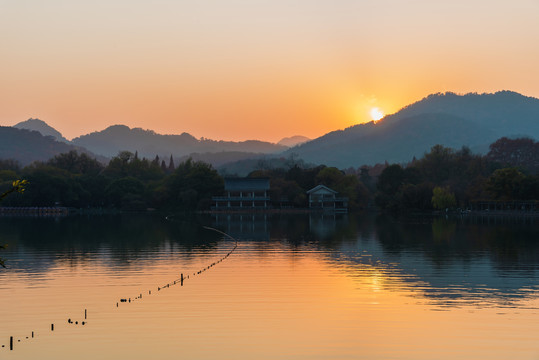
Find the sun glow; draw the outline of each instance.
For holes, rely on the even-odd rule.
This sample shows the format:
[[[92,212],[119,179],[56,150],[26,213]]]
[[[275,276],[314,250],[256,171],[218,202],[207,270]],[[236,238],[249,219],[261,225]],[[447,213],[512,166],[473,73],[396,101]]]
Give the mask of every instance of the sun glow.
[[[384,114],[379,108],[375,107],[370,110],[370,114],[371,118],[373,121],[377,121],[383,118]]]

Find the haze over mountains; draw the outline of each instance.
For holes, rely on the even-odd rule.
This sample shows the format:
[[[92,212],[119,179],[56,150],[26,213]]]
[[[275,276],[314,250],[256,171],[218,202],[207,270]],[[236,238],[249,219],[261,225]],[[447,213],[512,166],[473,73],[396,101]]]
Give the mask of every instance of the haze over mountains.
[[[183,133],[179,135],[164,135],[158,134],[150,130],[145,130],[138,128],[131,129],[124,125],[113,125],[102,131],[93,133],[76,138],[72,140],[73,144],[84,147],[94,152],[102,155],[111,157],[117,155],[119,151],[126,150],[133,152],[138,151],[139,156],[150,158],[155,157],[155,155],[164,156],[182,156],[194,153],[221,152],[225,151],[261,153],[276,153],[284,151],[287,147],[267,142],[252,140],[239,142],[225,141],[219,141],[201,138],[200,140],[187,133]]]
[[[238,142],[198,139],[187,133],[176,135],[162,135],[149,130],[137,128],[132,129],[124,125],[113,125],[101,131],[81,136],[69,142],[59,132],[38,119],[30,119],[16,125],[12,128],[0,127],[0,158],[16,158],[24,165],[34,160],[44,160],[58,153],[76,149],[108,158],[117,155],[121,150],[137,151],[140,157],[152,158],[157,155],[168,158],[171,154],[177,159],[183,159],[189,156],[211,163],[222,168],[228,163],[263,157],[287,157],[294,155],[308,163],[323,164],[344,168],[384,162],[408,162],[415,156],[420,157],[435,144],[456,148],[467,146],[476,152],[486,152],[490,143],[503,136],[515,137],[522,136],[539,138],[539,99],[524,96],[514,92],[502,91],[492,94],[474,94],[458,95],[453,93],[433,94],[390,115],[377,122],[362,124],[331,132],[311,141],[301,135],[283,139],[277,144],[254,140]]]
[[[297,136],[286,137],[281,139],[277,144],[289,147],[293,147],[307,142],[311,140],[311,139],[304,136],[296,135]]]
[[[17,161],[24,166],[36,161],[45,161],[61,153],[65,153],[74,150],[80,153],[87,153],[89,156],[103,162],[107,159],[90,152],[86,149],[60,141],[55,140],[53,136],[44,136],[37,131],[0,126],[0,159],[12,159]]]

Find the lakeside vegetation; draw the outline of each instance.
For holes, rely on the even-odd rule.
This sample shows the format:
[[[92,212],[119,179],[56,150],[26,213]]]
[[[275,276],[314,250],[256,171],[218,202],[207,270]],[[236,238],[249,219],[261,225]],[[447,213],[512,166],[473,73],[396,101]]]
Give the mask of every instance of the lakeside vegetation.
[[[390,211],[427,211],[450,208],[468,208],[473,201],[539,200],[539,142],[527,138],[509,139],[504,137],[490,145],[490,150],[486,156],[474,154],[466,147],[456,150],[439,145],[435,146],[420,159],[413,159],[407,164],[381,164],[344,169],[323,166],[306,167],[302,161],[292,157],[285,167],[260,169],[251,173],[249,177],[266,177],[270,179],[270,195],[273,207],[305,207],[309,204],[306,191],[319,184],[327,185],[350,199],[350,209],[362,209],[373,206]],[[5,199],[1,206],[33,206],[44,207],[61,206],[79,208],[102,208],[141,211],[149,208],[186,211],[210,209],[212,196],[223,194],[223,177],[209,164],[189,159],[175,166],[172,156],[166,161],[157,157],[153,159],[139,158],[137,153],[122,151],[105,166],[86,154],[70,151],[43,162],[36,162],[22,168],[13,160],[0,160],[0,190],[7,190],[14,179],[25,179],[29,181],[24,197],[17,193]]]

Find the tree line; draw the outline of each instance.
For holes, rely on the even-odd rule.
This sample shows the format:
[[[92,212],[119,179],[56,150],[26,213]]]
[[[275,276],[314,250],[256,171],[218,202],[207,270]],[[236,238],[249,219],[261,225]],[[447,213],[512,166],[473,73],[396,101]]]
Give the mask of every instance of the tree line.
[[[387,166],[377,179],[375,201],[380,208],[394,211],[443,209],[452,208],[468,208],[473,202],[488,201],[539,200],[539,143],[527,138],[513,139],[503,137],[490,145],[488,154],[484,156],[474,154],[466,147],[456,150],[438,145],[434,147],[420,159],[414,159],[404,166],[395,164]]]
[[[0,186],[7,187],[11,179],[26,179],[28,183],[24,196],[16,194],[5,199],[2,206],[31,206],[46,207],[61,206],[79,208],[106,208],[124,210],[145,210],[149,208],[162,209],[195,210],[204,208],[208,205],[212,195],[221,193],[223,189],[223,180],[209,164],[188,160],[175,167],[172,156],[168,163],[158,157],[154,159],[139,158],[137,153],[123,151],[111,159],[106,166],[85,154],[70,150],[68,153],[60,154],[45,162],[36,162],[21,169],[16,162],[9,160],[0,160]]]
[[[308,168],[299,158],[281,162],[287,166],[276,168],[264,167],[250,173],[249,177],[265,177],[270,179],[270,196],[273,208],[308,207],[307,191],[319,184],[323,184],[339,192],[340,196],[348,197],[350,209],[361,209],[373,206],[390,211],[426,211],[449,208],[467,208],[472,202],[483,200],[500,201],[523,200],[539,200],[539,143],[527,138],[515,139],[501,138],[491,145],[487,155],[475,155],[466,147],[456,150],[439,145],[435,146],[420,159],[413,159],[407,164],[380,164],[343,170],[322,165]],[[140,159],[137,153],[122,151],[105,165],[83,153],[70,151],[43,162],[36,162],[22,168],[13,160],[0,160],[0,190],[9,188],[15,178],[28,180],[25,194],[14,194],[3,201],[2,206],[62,206],[78,208],[106,208],[124,210],[164,209],[169,210],[205,210],[211,207],[211,197],[221,195],[224,190],[224,179],[210,164],[189,159],[175,166],[172,156],[168,159]]]

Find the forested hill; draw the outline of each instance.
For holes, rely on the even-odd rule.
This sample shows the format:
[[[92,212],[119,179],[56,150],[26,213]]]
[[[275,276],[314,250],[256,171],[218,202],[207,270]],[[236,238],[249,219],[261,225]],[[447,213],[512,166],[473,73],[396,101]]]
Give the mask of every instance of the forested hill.
[[[503,91],[492,94],[475,94],[459,95],[452,93],[434,94],[404,108],[395,114],[388,116],[376,123],[372,122],[353,126],[344,130],[334,131],[312,141],[289,150],[308,162],[321,163],[342,168],[385,162],[405,162],[414,157],[419,158],[435,144],[456,148],[467,146],[473,150],[484,153],[488,152],[488,144],[501,137],[526,136],[539,139],[539,99],[524,96],[513,92]]]
[[[17,161],[22,165],[27,165],[34,161],[45,161],[59,154],[68,152],[72,150],[76,150],[80,153],[87,153],[91,158],[96,158],[100,161],[104,161],[104,158],[96,156],[87,150],[80,147],[57,141],[51,136],[44,136],[38,132],[24,129],[19,129],[12,127],[6,127],[0,126],[0,159],[13,159]]]
[[[218,141],[207,139],[198,139],[187,133],[183,133],[179,135],[164,135],[155,133],[154,131],[137,128],[132,129],[124,125],[113,125],[104,130],[79,137],[72,140],[74,144],[84,147],[95,153],[105,156],[111,157],[117,155],[119,151],[126,150],[134,152],[138,151],[139,156],[143,157],[152,158],[157,155],[162,156],[168,156],[172,153],[176,158],[194,153],[203,153],[227,151],[232,152],[269,153],[276,153],[284,151],[287,147],[267,142],[254,140],[238,142],[226,141]]]

